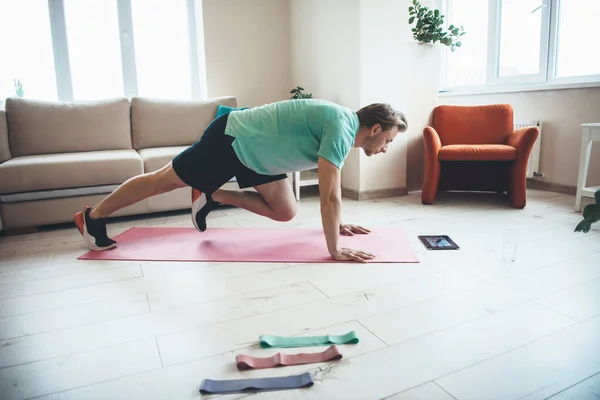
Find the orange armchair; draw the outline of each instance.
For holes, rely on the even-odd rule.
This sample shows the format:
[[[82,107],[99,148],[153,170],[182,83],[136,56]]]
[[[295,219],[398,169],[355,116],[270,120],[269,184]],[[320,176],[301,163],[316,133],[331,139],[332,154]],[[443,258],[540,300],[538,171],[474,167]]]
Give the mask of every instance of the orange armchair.
[[[425,163],[425,174],[422,189],[422,204],[433,204],[437,191],[452,190],[506,192],[513,207],[524,208],[526,204],[526,170],[531,150],[539,134],[539,130],[536,126],[514,130],[513,109],[508,103],[476,106],[458,106],[444,105],[434,108],[432,126],[428,126],[424,129]]]

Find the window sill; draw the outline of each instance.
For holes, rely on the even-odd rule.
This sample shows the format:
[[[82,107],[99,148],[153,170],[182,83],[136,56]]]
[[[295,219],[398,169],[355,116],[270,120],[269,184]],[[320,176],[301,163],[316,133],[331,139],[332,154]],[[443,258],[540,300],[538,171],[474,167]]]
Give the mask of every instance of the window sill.
[[[578,82],[566,83],[544,84],[510,85],[503,86],[467,87],[440,90],[437,95],[440,97],[447,97],[471,95],[488,94],[513,93],[518,92],[540,91],[589,88],[600,87],[600,81],[594,81],[592,82]]]

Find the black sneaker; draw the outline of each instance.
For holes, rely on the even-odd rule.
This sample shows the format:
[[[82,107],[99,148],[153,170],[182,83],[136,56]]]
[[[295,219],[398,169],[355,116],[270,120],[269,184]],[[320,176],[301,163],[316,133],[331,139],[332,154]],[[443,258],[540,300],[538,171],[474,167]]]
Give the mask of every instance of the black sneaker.
[[[116,247],[117,243],[108,237],[106,229],[106,219],[92,219],[89,215],[91,211],[91,207],[86,207],[84,210],[76,214],[74,218],[75,225],[80,232],[84,239],[86,244],[90,250],[98,251],[107,250]]]
[[[192,189],[192,206],[191,211],[192,221],[196,229],[201,232],[205,231],[207,227],[206,224],[206,218],[209,213],[215,208],[216,202],[212,198],[210,194],[203,193],[195,189]]]

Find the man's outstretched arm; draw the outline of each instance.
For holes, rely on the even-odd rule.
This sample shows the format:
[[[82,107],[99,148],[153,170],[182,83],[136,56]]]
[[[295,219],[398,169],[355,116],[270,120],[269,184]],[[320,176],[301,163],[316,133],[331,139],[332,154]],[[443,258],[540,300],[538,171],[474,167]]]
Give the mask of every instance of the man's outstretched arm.
[[[318,171],[321,211],[322,222],[329,252],[333,257],[339,251],[339,227],[341,223],[341,212],[342,208],[341,195],[341,171],[333,164],[323,157],[319,157],[318,162]]]
[[[322,222],[328,250],[331,256],[337,260],[347,260],[365,262],[374,257],[370,254],[359,250],[353,250],[345,248],[340,248],[339,243],[341,220],[342,203],[341,198],[341,171],[333,164],[324,158],[318,157],[318,173]]]

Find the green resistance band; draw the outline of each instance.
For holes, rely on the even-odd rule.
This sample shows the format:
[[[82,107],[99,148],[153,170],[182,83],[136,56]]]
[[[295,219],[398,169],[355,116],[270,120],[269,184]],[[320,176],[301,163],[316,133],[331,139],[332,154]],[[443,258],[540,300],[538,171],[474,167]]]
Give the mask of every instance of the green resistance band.
[[[342,335],[328,335],[304,337],[288,337],[264,335],[260,335],[259,342],[261,348],[273,348],[278,347],[283,348],[298,347],[319,346],[337,344],[339,345],[344,344],[357,344],[359,340],[355,331],[351,331]]]

